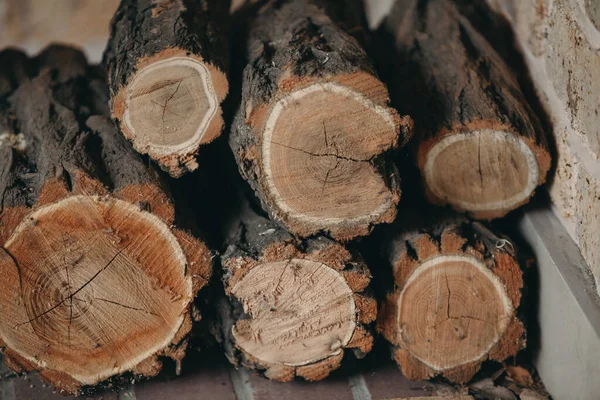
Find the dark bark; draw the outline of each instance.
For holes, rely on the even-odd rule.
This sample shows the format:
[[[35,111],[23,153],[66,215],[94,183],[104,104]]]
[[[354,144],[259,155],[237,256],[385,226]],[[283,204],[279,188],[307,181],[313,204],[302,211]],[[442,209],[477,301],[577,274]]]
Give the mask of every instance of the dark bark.
[[[284,73],[289,73],[302,78],[316,79],[359,72],[377,75],[371,62],[357,40],[347,33],[344,28],[362,29],[362,25],[356,26],[357,18],[353,11],[357,11],[356,0],[346,0],[338,3],[318,0],[270,1],[258,12],[258,16],[250,25],[246,47],[248,64],[244,71],[242,91],[242,104],[233,127],[230,143],[236,155],[255,141],[250,128],[245,123],[245,106],[249,105],[253,108],[269,103],[275,99],[280,89],[279,84]],[[241,171],[247,177],[252,176],[252,166],[244,163],[238,159]]]
[[[362,299],[362,303],[357,305],[357,327],[351,341],[342,347],[353,351],[356,356],[361,358],[372,349],[373,339],[368,326],[374,320],[376,313],[375,303],[367,290],[370,280],[370,272],[359,254],[349,251],[338,243],[324,237],[316,237],[300,242],[276,224],[254,210],[247,199],[240,198],[239,207],[227,228],[226,249],[221,259],[223,269],[222,278],[225,288],[225,294],[218,303],[220,328],[217,335],[225,350],[225,354],[232,364],[249,368],[272,380],[287,381],[299,376],[309,380],[319,380],[324,378],[333,370],[339,368],[342,357],[335,356],[319,360],[300,367],[296,367],[270,363],[261,361],[246,353],[237,345],[232,332],[233,327],[241,320],[252,319],[251,315],[245,313],[241,302],[231,291],[233,286],[250,271],[261,264],[284,261],[289,262],[293,259],[303,259],[323,263],[335,270],[343,277],[353,292]],[[302,300],[298,297],[299,307]]]
[[[7,98],[15,89],[21,83],[29,79],[35,74],[36,68],[36,63],[28,58],[23,52],[15,49],[7,49],[0,52],[0,60],[2,61],[0,64],[0,98],[4,103]]]
[[[357,19],[355,13],[348,11],[356,11],[356,1],[328,2],[309,0],[295,0],[293,1],[272,1],[260,10],[256,19],[251,25],[250,36],[247,43],[248,65],[244,73],[243,102],[255,105],[270,102],[279,90],[278,84],[284,72],[288,71],[299,77],[320,78],[361,71],[375,75],[375,71],[365,52],[357,40],[347,33],[346,29],[362,29],[361,25],[356,26]]]
[[[225,252],[222,257],[225,260],[234,258],[250,256],[255,258],[259,258],[265,249],[270,245],[294,243],[295,241],[292,235],[280,228],[277,224],[253,210],[251,204],[243,198],[239,203],[238,209],[234,211],[235,217],[229,221],[229,226],[226,230]],[[270,234],[263,234],[268,231]]]
[[[223,71],[228,71],[228,47],[226,37],[225,17],[229,1],[211,0],[123,0],[112,21],[110,38],[104,56],[103,62],[108,71],[108,78],[112,96],[116,96],[120,88],[126,86],[137,70],[137,63],[141,59],[155,55],[170,49],[180,49],[203,58],[207,63],[211,63]]]
[[[88,73],[91,69],[82,53],[71,48],[51,47],[38,56],[40,75],[31,80],[24,81],[9,99],[14,132],[22,133],[26,144],[22,153],[12,149],[13,160],[3,164],[5,170],[10,170],[0,190],[3,194],[4,207],[24,206],[30,208],[35,205],[46,182],[59,180],[73,191],[79,182],[77,178],[79,171],[109,190],[117,191],[131,184],[160,184],[155,170],[147,165],[131,148],[125,139],[120,136],[104,112],[103,106],[107,99],[107,91],[101,78]]]
[[[453,130],[456,124],[465,124],[480,120],[494,121],[514,127],[515,132],[531,140],[533,144],[547,150],[547,139],[542,130],[538,119],[531,109],[521,91],[515,76],[499,55],[484,38],[458,10],[452,1],[446,0],[423,1],[415,0],[398,0],[384,25],[384,29],[395,36],[398,56],[396,65],[397,77],[394,81],[397,85],[397,93],[403,96],[398,102],[403,111],[414,116],[418,129],[420,143],[436,136],[442,129]]]
[[[19,195],[19,192],[25,193],[25,187],[10,189],[18,184],[10,170],[14,169],[26,170],[19,155],[23,150],[23,135],[19,136],[18,127],[15,120],[9,112],[10,106],[8,99],[20,84],[30,79],[34,75],[35,65],[23,52],[9,49],[0,52],[0,216],[6,203],[14,202],[13,198]],[[0,219],[0,229],[2,227]]]
[[[15,230],[42,207],[51,204],[60,206],[61,201],[76,196],[95,197],[89,203],[109,201],[117,211],[125,202],[136,206],[123,216],[115,211],[116,224],[98,235],[113,233],[115,225],[131,233],[109,242],[114,246],[145,233],[145,229],[156,229],[157,237],[168,229],[167,237],[176,241],[175,247],[184,255],[178,262],[183,268],[171,275],[171,279],[188,279],[191,284],[191,297],[181,311],[182,319],[165,328],[176,330],[171,341],[128,369],[139,377],[155,376],[162,368],[161,358],[172,358],[179,367],[186,351],[193,315],[197,317],[192,300],[209,279],[212,271],[211,254],[203,242],[174,226],[173,200],[157,170],[142,159],[114,126],[108,115],[108,89],[101,70],[88,65],[84,55],[77,50],[53,45],[35,59],[29,61],[20,54],[0,53],[0,80],[3,90],[0,100],[0,165],[0,196],[2,203],[0,210],[0,268],[5,271],[18,270],[17,283],[21,278],[21,268],[27,268],[30,275],[47,274],[45,262],[29,264],[27,257],[14,242],[34,240],[30,230],[48,221],[38,222],[21,230]],[[63,368],[49,350],[47,357],[53,362],[38,365],[3,342],[0,337],[0,345],[11,368],[21,372],[38,370],[43,378],[63,393],[79,393],[83,385],[96,385],[107,379],[119,382],[120,375],[93,375],[97,381],[83,380],[69,374],[70,363]],[[78,222],[72,228],[48,217],[54,237],[62,235],[77,243],[85,241],[90,219],[81,208],[63,213]],[[55,301],[51,284],[37,298],[24,291],[36,287],[26,282],[18,293],[5,291],[4,302],[10,295],[21,304],[31,305],[35,310],[43,310]],[[49,312],[74,300],[75,293],[84,291],[90,280],[51,309],[38,314],[24,324],[32,324],[45,317],[44,323],[61,323],[60,317]],[[172,284],[166,279],[161,283],[163,273],[154,275],[152,264],[136,260],[130,265],[157,282],[156,286]],[[52,260],[71,250],[55,245],[48,239],[46,249],[34,253],[42,259]],[[107,269],[110,264],[95,265],[97,259],[84,260],[88,251],[86,247],[78,260],[71,266],[79,268],[103,267],[91,279]],[[62,340],[71,340],[71,317],[67,317],[69,328],[68,339],[61,336],[49,342],[42,336],[33,336],[38,345],[50,348]],[[136,224],[125,228],[132,215],[138,213],[134,218],[149,214],[148,223],[136,232]],[[82,322],[73,334],[94,337],[95,325]],[[49,281],[71,286],[68,262],[64,261],[67,277]],[[106,301],[132,312],[145,311],[119,303],[120,299],[113,298]],[[87,364],[91,370],[102,369],[104,363],[91,361]],[[35,76],[24,74],[30,61]],[[114,248],[99,248],[95,251],[110,253]],[[150,339],[144,346],[155,348]],[[9,140],[3,137],[6,129]],[[154,295],[144,291],[144,295]]]
[[[401,112],[411,115],[415,120],[415,143],[417,163],[420,169],[424,171],[427,155],[434,145],[446,135],[483,129],[499,130],[520,138],[530,149],[538,165],[539,174],[538,185],[543,184],[551,164],[551,159],[548,138],[539,120],[522,91],[515,74],[487,40],[461,13],[456,4],[449,0],[398,0],[381,29],[382,36],[392,40],[396,53],[391,61],[388,49],[380,48],[380,61],[389,76],[395,104]],[[510,210],[477,211],[458,207],[458,211],[467,211],[477,218],[494,218],[504,215]],[[439,198],[429,190],[430,183],[425,181],[428,197],[435,203],[445,204],[447,199]]]
[[[378,79],[372,63],[361,46],[364,41],[364,15],[361,1],[349,0],[336,2],[317,0],[280,0],[266,2],[254,20],[248,23],[246,46],[247,65],[243,73],[241,104],[233,121],[229,142],[235,156],[241,174],[255,192],[265,210],[273,220],[283,223],[292,233],[307,237],[307,232],[290,222],[287,216],[273,204],[273,199],[266,192],[261,162],[263,156],[260,151],[265,111],[285,94],[318,82],[335,82],[364,94],[376,104],[386,107],[388,103],[387,89]],[[391,191],[397,191],[399,180],[387,161],[388,152],[371,160]],[[404,145],[411,135],[411,126],[404,120],[400,125],[400,145]],[[351,228],[343,234],[337,235],[329,230],[332,236],[347,239],[357,235]],[[351,82],[353,76],[362,76],[360,83]]]

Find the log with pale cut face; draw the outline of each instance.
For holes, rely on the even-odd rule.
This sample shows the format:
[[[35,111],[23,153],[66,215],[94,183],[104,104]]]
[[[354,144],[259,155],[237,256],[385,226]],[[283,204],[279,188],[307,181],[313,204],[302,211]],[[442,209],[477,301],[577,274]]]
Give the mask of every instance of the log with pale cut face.
[[[175,339],[184,322],[184,317],[193,297],[191,277],[186,272],[187,259],[176,238],[164,221],[128,202],[89,196],[73,196],[58,202],[44,206],[28,216],[16,229],[4,246],[0,272],[4,278],[0,285],[0,302],[3,312],[0,334],[11,355],[30,363],[37,369],[64,373],[82,385],[93,385],[130,370],[162,350]]]
[[[179,0],[166,4],[143,0],[133,0],[121,3],[113,21],[113,29],[104,58],[109,75],[112,99],[112,114],[126,137],[131,141],[138,152],[149,155],[174,178],[198,168],[196,157],[200,147],[212,141],[221,134],[224,122],[222,116],[221,104],[228,92],[227,67],[228,48],[225,40],[227,11],[222,2],[210,1],[201,3],[185,0]]]
[[[407,350],[417,359],[436,371],[444,371],[482,358],[498,341],[505,331],[513,312],[512,305],[501,282],[476,258],[461,256],[439,256],[422,264],[412,273],[397,300],[397,325],[402,331],[401,335]]]
[[[305,224],[325,229],[346,224],[366,225],[388,213],[397,201],[398,194],[389,189],[379,171],[371,163],[372,159],[392,148],[397,140],[396,119],[395,113],[374,103],[361,94],[341,85],[326,83],[319,83],[300,89],[281,99],[273,106],[262,133],[263,137],[262,154],[266,188],[276,205],[289,219],[289,223]]]
[[[407,117],[402,118],[389,105],[387,88],[377,77],[371,62],[357,40],[343,30],[360,26],[362,7],[352,8],[361,2],[350,1],[342,6],[318,0],[289,0],[276,7],[270,4],[261,9],[251,25],[248,41],[249,61],[244,73],[243,97],[230,137],[230,143],[243,176],[247,179],[271,217],[299,236],[309,236],[321,231],[343,241],[368,234],[375,225],[394,220],[400,196],[399,177],[389,157],[397,147],[406,143],[412,132],[412,121]]]
[[[78,50],[53,45],[33,60],[17,52],[0,52],[2,99],[0,107],[0,130],[6,137],[0,140],[0,196],[3,200],[0,212],[0,307],[0,342],[7,365],[17,371],[39,371],[42,377],[62,393],[79,393],[84,387],[95,386],[130,371],[143,376],[154,376],[162,370],[162,358],[170,358],[180,365],[185,354],[192,321],[193,301],[199,289],[207,283],[212,271],[211,254],[203,242],[176,228],[173,200],[153,167],[145,163],[117,131],[108,117],[108,88]]]
[[[534,154],[525,140],[509,132],[495,129],[476,129],[445,136],[433,145],[427,154],[423,169],[423,176],[431,195],[461,211],[468,211],[475,215],[484,215],[488,217],[502,216],[507,210],[511,210],[527,202],[538,185],[540,173],[538,164]]]
[[[520,303],[523,282],[521,269],[514,253],[514,247],[508,239],[498,237],[482,226],[465,221],[440,223],[421,232],[417,230],[402,233],[387,242],[387,252],[394,274],[394,289],[382,302],[378,325],[385,338],[391,343],[393,356],[408,379],[425,379],[439,375],[458,383],[468,382],[480,368],[482,362],[488,359],[499,361],[516,354],[525,344],[523,325],[515,313]]]
[[[226,241],[226,251],[221,258],[226,295],[220,307],[221,334],[227,356],[233,364],[247,367],[273,380],[286,381],[299,377],[312,381],[323,379],[340,366],[346,353],[351,351],[362,357],[371,350],[374,340],[369,328],[377,313],[376,301],[367,292],[371,274],[359,254],[348,251],[344,246],[323,237],[311,238],[304,242],[296,240],[287,232],[272,222],[257,214],[249,207],[243,207],[233,218]]]
[[[395,68],[389,72],[399,108],[415,118],[415,137],[416,161],[421,173],[427,198],[434,204],[449,205],[459,211],[464,211],[479,219],[498,219],[529,201],[538,186],[544,183],[551,164],[550,149],[546,133],[536,114],[528,102],[514,73],[492,46],[472,25],[452,1],[434,0],[422,6],[415,0],[397,0],[382,29],[387,34],[393,35],[396,52],[393,62],[389,62],[389,54],[381,55]]]
[[[333,269],[322,263],[300,259],[291,259],[261,264],[256,266],[231,288],[231,294],[237,298],[253,318],[238,321],[233,330],[233,336],[238,346],[251,356],[265,363],[299,366],[315,363],[327,358],[338,355],[351,339],[356,325],[355,304],[352,291],[341,275]]]
[[[215,116],[219,105],[208,69],[201,62],[182,57],[177,57],[154,63],[140,70],[133,79],[128,90],[123,120],[127,130],[134,140],[134,144],[140,151],[166,155],[192,149],[203,141],[209,124]]]

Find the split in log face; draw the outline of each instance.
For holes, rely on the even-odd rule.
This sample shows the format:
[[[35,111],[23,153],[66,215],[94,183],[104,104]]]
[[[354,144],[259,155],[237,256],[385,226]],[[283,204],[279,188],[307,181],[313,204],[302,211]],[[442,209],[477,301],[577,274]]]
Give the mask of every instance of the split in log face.
[[[137,151],[156,160],[162,169],[174,177],[179,177],[185,173],[198,168],[196,157],[201,145],[209,143],[221,134],[224,123],[222,116],[221,103],[229,92],[226,73],[228,68],[228,48],[226,37],[228,12],[226,2],[219,0],[123,0],[113,19],[111,35],[104,56],[104,63],[108,72],[111,95],[112,116],[118,123],[124,135],[130,140]]]
[[[298,90],[280,100],[274,105],[263,132],[263,165],[269,189],[278,207],[298,220],[311,224],[333,225],[342,222],[365,223],[386,213],[394,202],[394,197],[377,171],[370,162],[374,157],[387,150],[397,137],[394,114],[387,109],[377,105],[360,94],[346,87],[330,83],[321,83]]]
[[[534,154],[522,139],[508,132],[489,129],[478,129],[472,131],[448,135],[433,145],[427,154],[424,164],[423,173],[429,189],[437,198],[442,199],[459,209],[475,212],[490,212],[494,210],[511,210],[528,201],[539,182],[539,168]]]
[[[0,264],[4,278],[0,285],[0,306],[3,310],[0,333],[7,346],[40,369],[60,370],[85,385],[92,385],[131,369],[169,344],[178,332],[183,322],[185,312],[193,296],[191,278],[186,273],[186,258],[174,235],[162,220],[124,201],[98,197],[75,196],[41,208],[30,215],[16,230],[3,248],[11,256]]]
[[[244,71],[241,104],[236,115],[229,140],[241,173],[260,199],[264,210],[293,234],[303,237],[324,233],[338,240],[347,240],[368,234],[375,225],[393,221],[400,198],[399,177],[390,157],[394,149],[406,144],[412,134],[412,120],[406,116],[402,118],[390,107],[387,88],[378,78],[370,60],[358,42],[347,31],[360,31],[363,14],[361,1],[330,2],[319,0],[288,0],[280,2],[267,2],[251,22],[246,43],[249,61]]]
[[[240,348],[260,361],[295,366],[307,365],[341,353],[352,337],[356,325],[355,308],[353,293],[341,275],[324,264],[308,260],[292,259],[258,265],[232,287],[231,292],[239,300],[250,315],[250,319],[239,320],[233,330],[233,335]]]
[[[479,360],[497,343],[505,331],[513,313],[512,305],[502,284],[481,261],[473,257],[457,256],[440,256],[429,260],[418,267],[408,280],[398,299],[397,329],[401,332],[408,351],[415,357],[434,370],[442,371]]]
[[[381,304],[378,326],[383,335],[392,345],[392,351],[405,376],[412,380],[428,379],[440,375],[453,382],[466,383],[475,375],[484,361],[490,359],[501,362],[517,353],[525,344],[523,325],[515,313],[520,304],[523,284],[522,273],[511,244],[507,239],[497,237],[486,228],[478,223],[445,221],[423,232],[415,231],[402,233],[386,244],[394,275],[394,289]]]
[[[208,69],[200,62],[185,58],[171,58],[150,65],[139,71],[133,79],[128,90],[125,111],[123,118],[127,129],[139,147],[145,148],[149,153],[165,156],[176,153],[190,153],[202,142],[211,122],[217,113],[219,105]]]

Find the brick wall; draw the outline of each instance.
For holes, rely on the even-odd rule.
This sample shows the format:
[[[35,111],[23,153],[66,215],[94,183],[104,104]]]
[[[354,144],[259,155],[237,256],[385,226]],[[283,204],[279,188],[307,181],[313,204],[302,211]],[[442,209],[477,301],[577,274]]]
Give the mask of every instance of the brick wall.
[[[539,96],[552,121],[557,149],[557,170],[549,192],[557,212],[562,218],[570,233],[579,245],[583,255],[598,283],[600,279],[600,2],[594,0],[487,0],[493,9],[508,19],[512,26]]]

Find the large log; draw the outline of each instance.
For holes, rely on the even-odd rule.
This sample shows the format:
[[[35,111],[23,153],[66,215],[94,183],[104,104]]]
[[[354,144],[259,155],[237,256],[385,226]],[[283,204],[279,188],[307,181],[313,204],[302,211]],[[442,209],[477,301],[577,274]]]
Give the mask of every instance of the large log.
[[[250,368],[273,380],[288,381],[298,376],[310,381],[323,379],[340,366],[346,350],[352,349],[359,358],[372,350],[373,337],[368,326],[375,320],[377,311],[376,301],[365,292],[370,281],[370,273],[360,256],[349,251],[341,245],[322,237],[299,242],[273,222],[261,216],[246,205],[237,215],[230,227],[227,241],[228,245],[222,259],[226,297],[220,306],[222,339],[228,359],[235,365]]]
[[[478,222],[459,221],[445,221],[434,228],[406,231],[389,240],[386,253],[393,269],[394,289],[381,303],[378,328],[392,346],[393,355],[406,377],[412,380],[426,379],[440,375],[453,382],[462,383],[469,381],[480,368],[482,362],[489,359],[501,362],[514,355],[525,346],[525,329],[517,315],[523,284],[522,271],[516,257],[514,245],[506,238],[497,236]]]
[[[4,97],[0,130],[15,139],[0,143],[0,197],[3,203],[0,218],[0,308],[0,343],[7,365],[18,371],[40,371],[41,377],[63,392],[74,393],[126,372],[152,377],[161,370],[164,357],[180,363],[185,353],[192,320],[193,298],[211,276],[211,254],[203,242],[174,227],[174,209],[171,197],[154,169],[148,166],[117,131],[107,115],[108,89],[79,51],[55,47],[47,50],[33,62],[39,64],[39,75],[23,81],[9,98]],[[5,66],[12,61],[1,56],[0,65]]]
[[[388,108],[388,90],[378,78],[369,59],[359,43],[345,31],[360,31],[363,17],[361,3],[353,0],[334,2],[315,0],[287,0],[269,3],[259,10],[258,16],[250,25],[247,42],[249,60],[244,72],[242,102],[232,128],[230,142],[243,177],[247,179],[271,217],[295,234],[305,237],[323,230],[338,239],[344,240],[368,233],[373,225],[394,220],[400,195],[398,175],[388,157],[391,150],[408,140],[412,131],[411,121],[408,117],[400,118],[394,109]]]
[[[155,159],[164,170],[174,177],[197,168],[196,156],[200,146],[210,142],[221,134],[223,127],[221,104],[228,92],[228,81],[226,75],[229,50],[225,39],[227,7],[224,0],[127,0],[122,2],[113,19],[111,36],[104,57],[104,63],[108,71],[112,102],[112,114],[126,137],[131,140],[136,150]]]
[[[548,141],[539,120],[527,102],[512,71],[487,41],[459,12],[452,0],[435,0],[427,2],[416,0],[398,0],[383,27],[386,34],[393,37],[397,53],[395,67],[391,75],[399,109],[414,117],[416,130],[415,142],[417,162],[429,200],[436,204],[448,204],[460,211],[466,211],[476,218],[489,219],[500,217],[529,201],[536,188],[544,182],[551,163]],[[390,53],[385,49],[382,62],[389,63]]]

